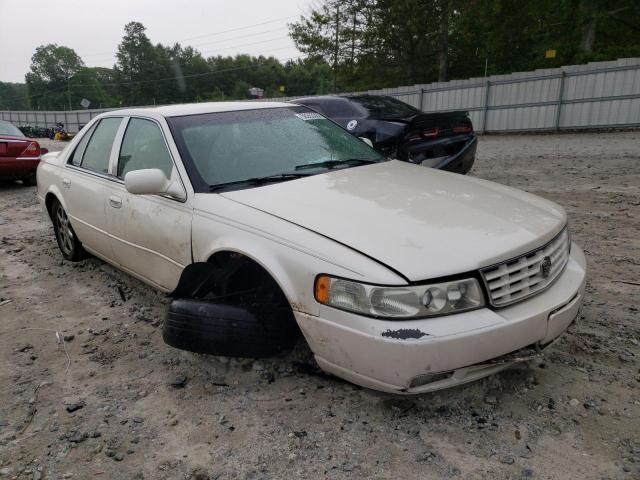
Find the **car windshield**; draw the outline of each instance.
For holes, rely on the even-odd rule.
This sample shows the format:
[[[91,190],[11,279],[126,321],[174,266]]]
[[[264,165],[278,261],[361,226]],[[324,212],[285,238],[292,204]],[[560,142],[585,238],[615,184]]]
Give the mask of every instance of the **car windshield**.
[[[348,96],[353,101],[357,103],[367,110],[369,118],[392,119],[407,119],[415,116],[421,113],[419,110],[399,100],[389,96],[367,95]]]
[[[219,192],[221,186],[227,186],[231,189],[245,188],[269,182],[294,180],[301,177],[318,174],[337,168],[349,168],[386,160],[380,154],[333,122],[305,107],[286,107],[203,114],[168,118],[169,125],[193,183],[199,191],[213,190]]]
[[[12,124],[8,122],[2,121],[0,121],[0,135],[3,135],[19,137],[24,137],[24,134],[16,127]]]

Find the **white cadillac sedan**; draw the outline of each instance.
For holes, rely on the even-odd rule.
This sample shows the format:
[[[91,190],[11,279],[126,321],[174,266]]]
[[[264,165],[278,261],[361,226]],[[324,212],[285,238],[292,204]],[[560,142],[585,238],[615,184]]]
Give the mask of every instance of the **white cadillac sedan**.
[[[63,152],[45,155],[37,171],[38,196],[51,218],[62,255],[73,262],[91,253],[174,297],[163,330],[164,339],[172,346],[198,352],[255,357],[274,355],[293,345],[300,330],[322,369],[357,384],[386,392],[420,393],[469,382],[536,355],[558,338],[577,317],[584,295],[586,265],[583,250],[571,242],[564,210],[550,201],[494,183],[386,159],[334,123],[306,107],[277,103],[234,102],[169,106],[108,112],[92,120]]]

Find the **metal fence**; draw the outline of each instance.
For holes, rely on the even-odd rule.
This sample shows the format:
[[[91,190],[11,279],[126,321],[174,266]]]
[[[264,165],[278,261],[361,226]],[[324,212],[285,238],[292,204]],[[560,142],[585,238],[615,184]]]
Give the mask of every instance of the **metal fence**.
[[[607,62],[601,62],[486,77],[375,90],[360,93],[382,94],[393,96],[426,112],[443,112],[455,110],[468,110],[477,132],[553,131],[592,128],[609,128],[640,127],[640,58],[630,58]],[[8,120],[15,124],[50,127],[61,120],[69,132],[76,132],[93,117],[109,109],[64,111],[0,111],[0,119]],[[296,97],[281,97],[273,100],[295,100]]]

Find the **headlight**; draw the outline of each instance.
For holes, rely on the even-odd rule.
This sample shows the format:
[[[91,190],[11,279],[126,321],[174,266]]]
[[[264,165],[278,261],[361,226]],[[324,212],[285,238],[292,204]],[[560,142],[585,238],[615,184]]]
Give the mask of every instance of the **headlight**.
[[[321,275],[316,278],[314,292],[316,300],[320,303],[343,310],[375,317],[398,319],[422,318],[462,312],[479,308],[485,305],[484,297],[477,279],[471,278],[414,286],[383,286],[371,285],[325,275]]]

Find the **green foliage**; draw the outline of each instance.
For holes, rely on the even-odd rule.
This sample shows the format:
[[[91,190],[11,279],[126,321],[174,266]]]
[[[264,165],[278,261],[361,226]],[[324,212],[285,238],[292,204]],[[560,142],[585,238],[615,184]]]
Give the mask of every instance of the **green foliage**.
[[[92,108],[241,99],[248,99],[250,87],[262,88],[267,97],[312,95],[341,91],[356,91],[459,78],[497,74],[628,57],[640,56],[640,4],[636,0],[442,0],[323,0],[308,14],[289,25],[289,34],[306,58],[284,62],[272,57],[242,55],[205,57],[193,47],[153,45],[140,22],[126,24],[114,68],[88,68],[72,49],[52,44],[38,47],[32,58],[31,70],[26,76],[26,85],[0,83],[0,108],[78,109],[83,98],[89,99]],[[545,58],[545,50],[557,50],[556,58]]]
[[[125,34],[117,50],[117,63],[115,67],[116,79],[120,85],[119,92],[120,96],[126,105],[141,105],[156,104],[156,98],[166,95],[167,84],[151,81],[169,77],[169,62],[164,49],[160,46],[154,47],[146,35],[144,26],[138,22],[130,22],[125,27]]]
[[[83,62],[73,49],[55,44],[50,44],[38,47],[32,58],[30,71],[26,76],[29,101],[32,107],[36,106],[40,108],[59,108],[68,102],[68,84],[74,76],[78,74],[84,66]]]
[[[0,82],[0,109],[5,110],[11,109],[12,110],[20,110],[28,108],[28,101],[26,84],[12,83]]]
[[[487,74],[499,74],[628,57],[640,56],[640,4],[635,0],[541,0],[534,2],[523,0],[326,0],[308,14],[290,26],[290,34],[299,49],[308,55],[322,58],[337,71],[336,89],[340,91],[359,90],[431,82],[439,79],[484,76],[486,66]],[[545,58],[545,50],[556,49],[556,59]]]
[[[332,73],[330,67],[320,59],[299,60],[282,63],[274,57],[255,57],[247,55],[203,57],[197,50],[176,43],[172,46],[153,45],[146,35],[144,26],[136,21],[125,25],[125,33],[117,51],[117,62],[113,68],[87,68],[71,48],[50,45],[39,47],[34,55],[31,71],[27,76],[28,95],[23,92],[23,103],[18,102],[14,91],[17,87],[0,85],[0,104],[6,108],[63,109],[79,109],[81,99],[88,99],[92,108],[225,100],[248,99],[250,87],[262,88],[267,96],[301,95],[327,92]]]

